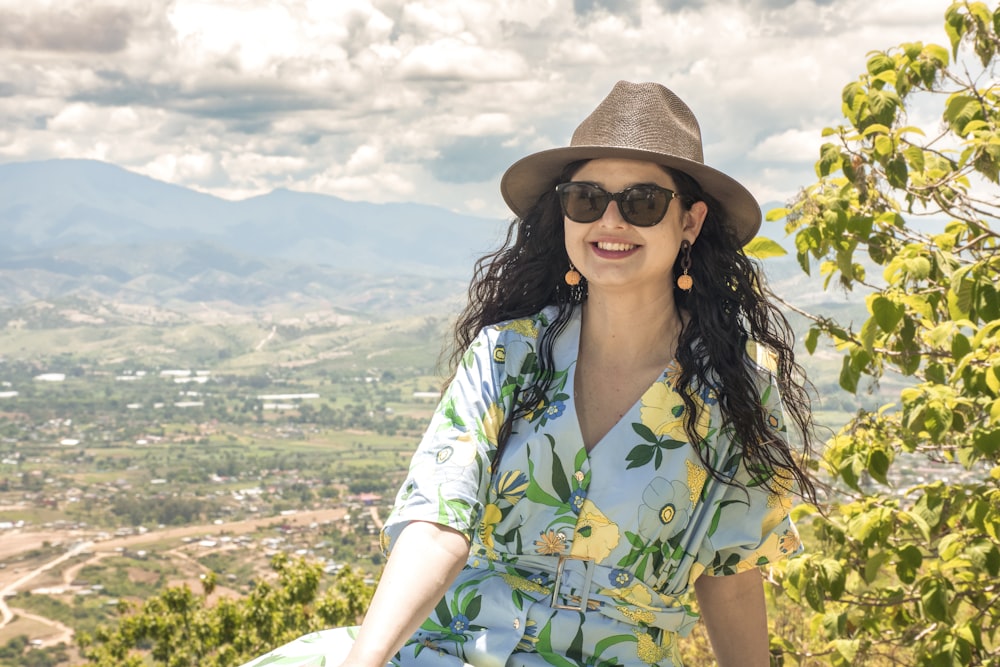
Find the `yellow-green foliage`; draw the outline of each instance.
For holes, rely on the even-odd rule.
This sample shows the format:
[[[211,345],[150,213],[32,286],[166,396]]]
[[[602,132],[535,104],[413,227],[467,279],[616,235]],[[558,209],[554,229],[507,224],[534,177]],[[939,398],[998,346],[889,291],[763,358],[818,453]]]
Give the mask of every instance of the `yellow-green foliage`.
[[[774,218],[785,217],[804,271],[817,267],[825,279],[849,290],[865,285],[869,317],[858,328],[818,316],[805,341],[811,352],[821,337],[829,337],[844,355],[839,384],[850,393],[891,374],[911,379],[894,405],[859,414],[830,441],[822,465],[847,493],[835,496],[827,514],[804,517],[817,535],[807,556],[791,561],[777,573],[788,599],[808,606],[807,619],[771,640],[786,665],[1000,665],[1000,273],[1000,230],[995,229],[1000,202],[1000,88],[996,76],[1000,43],[1000,9],[981,2],[959,2],[947,8],[944,27],[952,48],[912,42],[869,55],[866,72],[843,89],[844,125],[829,130],[816,167],[819,180]],[[892,488],[892,469],[901,453],[926,458],[937,478],[908,488]],[[937,104],[941,119],[923,128],[910,126],[906,109]],[[918,214],[944,221],[935,231],[913,224]],[[881,279],[870,279],[865,270],[873,263],[882,269]]]
[[[238,599],[223,597],[211,604],[207,601],[216,586],[211,574],[204,582],[204,593],[196,594],[186,586],[172,587],[147,600],[137,609],[124,607],[121,622],[113,629],[101,628],[93,636],[85,635],[78,639],[88,664],[100,667],[141,667],[150,663],[172,667],[227,667],[240,664],[309,632],[328,627],[350,625],[358,622],[371,597],[372,589],[348,568],[341,570],[330,588],[321,593],[322,570],[320,565],[302,560],[290,560],[280,553],[271,563],[279,578],[274,585],[259,581],[248,596]]]

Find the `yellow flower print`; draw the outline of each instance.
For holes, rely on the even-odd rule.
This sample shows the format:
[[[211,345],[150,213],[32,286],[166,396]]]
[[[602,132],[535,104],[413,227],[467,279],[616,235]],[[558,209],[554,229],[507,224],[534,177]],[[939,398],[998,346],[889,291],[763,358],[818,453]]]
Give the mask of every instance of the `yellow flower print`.
[[[503,364],[505,362],[506,356],[505,347],[499,344],[494,350],[492,355],[494,362]]]
[[[383,554],[388,555],[389,543],[389,537],[383,530],[379,535],[380,548]]]
[[[680,364],[674,358],[670,363],[666,369],[664,381],[669,387],[676,387],[682,371]]]
[[[551,589],[531,581],[525,578],[505,573],[499,573],[501,578],[513,589],[527,592],[531,592],[544,595],[551,593]]]
[[[654,610],[652,594],[647,586],[639,582],[635,582],[630,586],[622,588],[608,589],[602,589],[598,592],[603,595],[612,596],[622,601],[637,607]]]
[[[498,475],[493,485],[492,491],[498,499],[502,499],[511,504],[517,503],[524,495],[529,485],[528,476],[520,470],[509,470]]]
[[[679,392],[674,389],[669,380],[659,382],[650,387],[643,396],[640,411],[642,421],[657,437],[667,437],[674,440],[687,441],[688,439],[685,429],[686,407]],[[701,439],[705,438],[708,434],[710,426],[710,412],[701,397],[693,396],[698,412],[698,418],[695,431]]]
[[[638,639],[636,649],[637,657],[646,664],[655,665],[668,659],[674,664],[680,664],[681,662],[676,641],[676,634],[671,632],[664,632],[659,645],[645,632],[640,629],[632,631]]]
[[[540,538],[534,542],[536,548],[536,552],[543,555],[557,555],[562,554],[565,548],[565,536],[551,529],[540,534]]]
[[[497,444],[499,431],[505,416],[502,408],[498,403],[493,403],[488,408],[482,419],[482,433],[488,443],[495,447]]]
[[[769,497],[766,505],[770,508],[781,506],[788,510],[791,506],[791,500],[790,496],[794,485],[794,479],[790,473],[784,469],[778,469],[770,480],[770,485],[773,491]]]
[[[495,504],[490,503],[485,506],[480,524],[480,532],[482,542],[491,552],[494,548],[493,533],[497,524],[502,517],[500,510]]]
[[[782,554],[787,554],[795,552],[801,547],[801,541],[797,531],[793,529],[789,529],[784,532],[778,540],[778,547]]]
[[[620,541],[620,534],[619,527],[600,511],[592,501],[585,499],[582,504],[578,519],[570,552],[572,556],[591,559],[599,563],[607,558]]]
[[[687,480],[690,491],[689,498],[692,504],[696,504],[700,498],[703,486],[707,478],[707,471],[702,467],[693,463],[689,460],[685,460],[687,471]]]
[[[675,440],[687,440],[684,430],[684,405],[679,393],[664,382],[658,382],[646,391],[642,398],[642,404],[640,411],[642,422],[647,427],[658,437],[668,436]]]
[[[539,334],[537,327],[532,319],[525,318],[523,319],[515,320],[496,327],[497,331],[513,331],[522,336],[529,338],[537,338]]]
[[[644,623],[647,625],[652,624],[655,620],[655,616],[651,611],[637,610],[624,606],[619,606],[615,609],[626,618],[630,620],[633,624]]]

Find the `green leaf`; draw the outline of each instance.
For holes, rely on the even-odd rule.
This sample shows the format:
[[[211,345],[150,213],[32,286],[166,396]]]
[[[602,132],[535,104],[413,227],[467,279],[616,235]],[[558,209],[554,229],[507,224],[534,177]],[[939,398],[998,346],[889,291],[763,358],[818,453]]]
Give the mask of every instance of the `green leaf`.
[[[789,208],[779,207],[778,208],[774,208],[767,212],[765,219],[770,222],[780,220],[787,217],[790,212]]]
[[[881,484],[888,485],[887,474],[890,464],[890,458],[884,449],[874,449],[869,453],[867,470],[872,477]]]
[[[961,136],[965,136],[965,128],[968,123],[978,118],[982,119],[982,106],[980,102],[977,98],[970,96],[957,94],[952,96],[949,100],[943,115],[945,119],[956,133]]]
[[[890,130],[891,129],[887,126],[879,123],[875,123],[865,128],[861,135],[864,137],[866,137],[876,133],[883,134],[889,134]]]
[[[898,559],[896,565],[897,576],[905,583],[910,584],[914,582],[920,567],[923,561],[923,555],[918,547],[912,545],[907,545],[898,552]]]
[[[920,147],[910,145],[903,150],[903,154],[907,162],[912,169],[919,172],[924,170],[925,166],[924,151]]]
[[[814,354],[816,349],[820,333],[818,328],[813,327],[808,330],[803,342],[805,347],[810,355]]]
[[[854,370],[849,356],[845,356],[843,359],[842,367],[839,379],[839,385],[845,390],[853,394],[857,393],[857,386],[860,376],[860,372]]]
[[[757,236],[744,246],[744,251],[746,255],[761,260],[774,257],[778,257],[786,255],[787,251],[775,241],[765,237]]]
[[[902,189],[906,187],[908,179],[908,169],[905,157],[901,155],[895,155],[892,159],[888,160],[885,164],[886,175],[890,185],[896,188]]]
[[[895,69],[895,62],[893,58],[884,53],[877,53],[867,60],[867,70],[873,76],[886,71]]]
[[[872,300],[871,309],[878,326],[886,333],[892,333],[900,322],[905,312],[904,307],[884,296],[877,296]]]
[[[834,144],[828,143],[821,146],[821,156],[816,165],[816,169],[818,176],[825,177],[839,169],[842,163],[842,159],[839,147]]]
[[[866,583],[870,584],[876,580],[881,573],[881,569],[890,556],[889,552],[880,551],[870,555],[865,565],[863,576]]]
[[[941,66],[943,67],[948,65],[950,60],[947,50],[936,44],[929,44],[924,47],[924,51],[928,59],[935,61]]]
[[[874,142],[875,155],[879,158],[891,155],[893,152],[893,142],[887,135],[879,135]]]
[[[947,10],[945,17],[946,18],[945,29],[951,43],[953,56],[957,58],[958,49],[965,32],[966,28],[964,15],[960,11],[961,4],[955,3]]]
[[[872,90],[869,95],[869,104],[876,122],[887,125],[891,125],[900,101],[896,93],[890,90]]]
[[[947,622],[951,620],[948,606],[948,593],[946,580],[938,578],[930,578],[924,580],[921,590],[921,603],[925,617],[932,621]]]

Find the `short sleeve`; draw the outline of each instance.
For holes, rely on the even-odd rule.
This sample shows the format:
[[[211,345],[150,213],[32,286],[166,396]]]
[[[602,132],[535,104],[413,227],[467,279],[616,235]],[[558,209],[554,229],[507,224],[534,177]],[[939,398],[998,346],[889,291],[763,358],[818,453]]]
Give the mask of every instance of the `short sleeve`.
[[[397,495],[394,507],[383,527],[381,541],[382,550],[387,556],[404,525],[416,520],[438,523],[456,529],[470,539],[481,511],[490,475],[490,465],[496,446],[498,433],[504,418],[504,410],[498,401],[503,355],[497,353],[496,338],[484,330],[474,341],[463,357],[454,378],[446,390],[411,461],[407,477]]]
[[[705,554],[706,573],[715,576],[734,574],[781,560],[802,552],[802,544],[797,530],[789,515],[792,504],[792,480],[789,474],[780,472],[768,481],[752,474],[742,462],[735,476],[740,485],[728,485],[717,508],[718,518],[716,530],[707,542],[715,554]],[[761,400],[769,425],[784,439],[786,430],[780,396],[772,375],[766,367],[762,369],[762,385]]]

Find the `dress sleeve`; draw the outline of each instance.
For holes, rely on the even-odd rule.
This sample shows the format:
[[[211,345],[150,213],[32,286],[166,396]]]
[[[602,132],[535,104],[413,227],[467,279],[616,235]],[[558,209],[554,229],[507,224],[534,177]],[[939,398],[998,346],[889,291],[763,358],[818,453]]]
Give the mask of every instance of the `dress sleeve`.
[[[484,331],[477,336],[459,364],[455,377],[446,390],[411,461],[407,477],[397,495],[394,507],[384,525],[381,535],[382,549],[386,556],[406,523],[417,520],[437,523],[454,528],[470,539],[481,512],[490,475],[490,466],[496,447],[498,432],[504,418],[503,408],[499,401],[503,354],[494,337]]]
[[[779,473],[768,481],[748,470],[741,462],[736,477],[741,486],[727,485],[726,490],[717,508],[718,516],[717,528],[709,543],[715,554],[705,554],[706,573],[715,576],[734,574],[781,560],[801,552],[802,547],[798,532],[789,515],[792,504],[792,481],[789,475]],[[764,366],[762,370],[762,386],[761,399],[769,424],[780,437],[786,437],[785,419],[777,386],[770,369]]]

